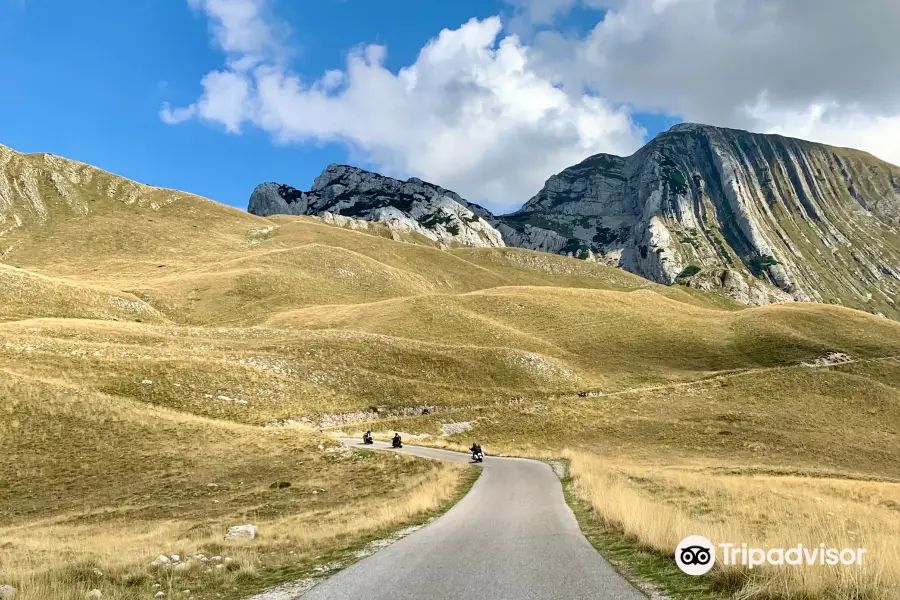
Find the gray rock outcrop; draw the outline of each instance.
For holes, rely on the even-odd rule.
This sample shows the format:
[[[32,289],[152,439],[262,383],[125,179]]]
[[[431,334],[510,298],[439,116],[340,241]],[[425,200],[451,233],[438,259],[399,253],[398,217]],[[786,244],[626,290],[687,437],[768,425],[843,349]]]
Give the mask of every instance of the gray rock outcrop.
[[[507,244],[604,260],[662,284],[680,283],[722,293],[740,302],[755,305],[794,300],[834,303],[898,316],[900,292],[900,169],[862,152],[777,136],[687,123],[674,126],[628,158],[598,154],[549,178],[544,188],[517,212],[499,218],[514,234],[501,227]]]
[[[244,539],[255,539],[257,532],[257,528],[251,524],[239,525],[229,527],[224,538],[227,540]]]
[[[353,167],[331,164],[315,180],[310,192],[303,192],[284,184],[266,183],[257,186],[251,195],[248,212],[261,216],[280,214],[307,215],[321,216],[334,215],[384,223],[392,229],[415,232],[433,241],[448,245],[453,243],[478,247],[501,247],[505,245],[502,235],[484,218],[493,216],[486,209],[468,202],[453,192],[415,178],[402,181]]]
[[[612,264],[662,284],[679,284],[719,293],[750,306],[789,301],[810,301],[840,304],[900,319],[900,169],[863,152],[772,135],[686,123],[670,128],[628,158],[599,153],[549,178],[543,189],[513,214],[498,216],[444,188],[414,178],[404,182],[351,167],[331,164],[315,181],[310,193],[270,182],[255,188],[248,211],[261,216],[276,214],[318,215],[344,227],[349,219],[383,222],[396,233],[413,231],[440,243],[487,247],[515,246]]]

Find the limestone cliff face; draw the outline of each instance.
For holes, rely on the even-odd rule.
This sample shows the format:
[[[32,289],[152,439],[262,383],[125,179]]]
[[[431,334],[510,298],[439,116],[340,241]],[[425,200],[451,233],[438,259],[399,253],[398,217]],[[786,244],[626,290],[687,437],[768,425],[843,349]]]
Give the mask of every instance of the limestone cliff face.
[[[458,244],[485,247],[515,246],[613,264],[663,284],[678,283],[723,294],[742,303],[757,305],[797,300],[836,303],[900,319],[900,169],[863,152],[782,137],[694,124],[680,124],[661,134],[629,158],[598,154],[549,178],[542,190],[515,213],[498,216],[446,189],[415,179],[400,181],[352,167],[331,164],[315,181],[310,193],[271,183],[259,185],[251,197],[249,212],[263,216],[274,214],[333,215],[386,223],[396,233],[414,231],[442,245]]]
[[[393,229],[416,232],[434,241],[447,245],[454,243],[479,247],[501,247],[505,245],[502,235],[484,217],[493,218],[488,211],[463,199],[456,193],[415,178],[401,181],[353,167],[332,164],[315,181],[310,192],[302,192],[284,184],[265,183],[258,186],[251,195],[248,211],[259,216],[286,214],[323,216],[327,213],[369,221],[383,222]]]
[[[794,300],[836,303],[897,316],[900,293],[900,169],[861,152],[776,136],[684,123],[660,135],[629,158],[598,154],[551,177],[539,193],[515,213],[500,218],[506,244],[601,259],[661,283],[679,283],[719,291],[740,301],[755,305]]]

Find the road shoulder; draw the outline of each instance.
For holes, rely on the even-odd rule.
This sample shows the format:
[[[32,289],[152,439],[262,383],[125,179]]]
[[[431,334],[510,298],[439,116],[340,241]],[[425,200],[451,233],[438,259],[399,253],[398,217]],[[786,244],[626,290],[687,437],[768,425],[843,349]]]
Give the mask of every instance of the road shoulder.
[[[602,520],[587,501],[578,496],[569,477],[568,460],[546,460],[560,479],[566,501],[573,513],[584,536],[616,571],[651,600],[726,600],[731,596],[716,591],[711,581],[686,575],[679,570],[672,557],[653,549],[647,548]]]

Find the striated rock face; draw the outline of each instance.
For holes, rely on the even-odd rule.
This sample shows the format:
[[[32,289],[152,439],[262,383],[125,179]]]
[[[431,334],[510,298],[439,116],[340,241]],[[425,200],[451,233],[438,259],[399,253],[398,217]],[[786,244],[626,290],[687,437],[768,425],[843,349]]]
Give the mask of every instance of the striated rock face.
[[[502,235],[485,219],[493,217],[486,209],[468,202],[453,192],[415,178],[410,179],[405,182],[353,167],[332,164],[317,178],[309,192],[303,192],[286,185],[271,183],[260,184],[252,193],[248,209],[250,213],[262,216],[285,214],[322,216],[328,213],[357,219],[386,223],[392,230],[413,231],[442,244],[456,243],[475,247],[501,247],[505,245]]]
[[[285,214],[334,215],[387,223],[393,232],[414,231],[442,244],[456,243],[482,247],[515,246],[613,264],[657,282],[719,292],[744,304],[757,305],[789,301],[836,303],[900,319],[900,169],[863,152],[777,136],[685,123],[661,134],[630,157],[596,154],[550,178],[541,191],[513,214],[497,216],[443,188],[414,179],[403,182],[347,166],[331,165],[317,178],[310,193],[271,183],[256,187],[248,210],[256,215]]]
[[[50,218],[55,204],[65,208],[67,214],[84,216],[91,212],[91,208],[97,201],[106,199],[118,201],[125,205],[135,205],[157,210],[181,199],[185,194],[146,185],[115,176],[89,165],[50,154],[22,154],[0,144],[0,238],[7,237],[28,226],[45,224]]]
[[[756,305],[793,300],[835,303],[897,316],[900,293],[900,169],[862,152],[782,137],[693,124],[681,124],[660,135],[629,158],[598,154],[549,178],[544,188],[517,212],[500,218],[506,244],[603,260],[663,284],[682,283],[698,288],[719,291],[741,302]]]

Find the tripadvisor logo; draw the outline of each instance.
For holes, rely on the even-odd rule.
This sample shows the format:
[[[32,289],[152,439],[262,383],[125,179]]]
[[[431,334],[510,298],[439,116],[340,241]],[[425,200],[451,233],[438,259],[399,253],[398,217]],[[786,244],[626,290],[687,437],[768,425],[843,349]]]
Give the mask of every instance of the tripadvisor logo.
[[[774,548],[766,549],[750,547],[746,544],[721,543],[716,546],[721,550],[722,564],[730,566],[740,565],[750,569],[764,565],[777,566],[812,566],[863,565],[863,554],[868,550],[861,548],[848,548],[840,549],[826,547],[824,543],[812,548],[799,544],[790,548]],[[707,538],[697,535],[692,535],[681,541],[675,550],[675,562],[685,574],[696,576],[703,575],[712,569],[716,561],[716,547]]]
[[[681,570],[687,574],[697,576],[702,575],[711,570],[715,563],[716,557],[715,550],[712,543],[705,537],[697,535],[693,535],[686,538],[679,543],[676,549],[675,556],[676,563]]]

